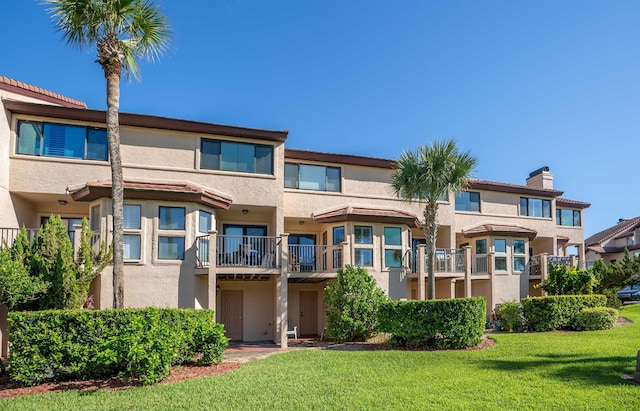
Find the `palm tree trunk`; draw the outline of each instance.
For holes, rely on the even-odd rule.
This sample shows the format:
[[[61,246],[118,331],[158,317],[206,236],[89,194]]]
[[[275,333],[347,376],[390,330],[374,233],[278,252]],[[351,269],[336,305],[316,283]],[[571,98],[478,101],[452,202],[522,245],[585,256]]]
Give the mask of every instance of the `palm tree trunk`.
[[[427,299],[435,299],[435,287],[434,264],[435,251],[437,230],[438,230],[437,217],[437,211],[438,205],[434,200],[433,202],[428,202],[425,208],[424,214],[425,220],[425,224],[423,227],[426,239],[426,261],[428,277],[428,288]]]
[[[113,237],[113,308],[124,308],[124,274],[123,251],[123,174],[120,150],[119,121],[120,77],[121,67],[111,70],[105,67],[105,74],[107,86],[107,114],[106,119],[108,144],[112,177]]]

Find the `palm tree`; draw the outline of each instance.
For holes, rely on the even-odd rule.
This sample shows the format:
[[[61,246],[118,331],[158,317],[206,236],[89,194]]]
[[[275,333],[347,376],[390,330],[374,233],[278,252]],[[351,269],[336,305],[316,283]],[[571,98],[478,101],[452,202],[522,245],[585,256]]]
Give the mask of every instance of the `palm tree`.
[[[428,279],[428,299],[435,299],[434,259],[436,238],[438,227],[437,219],[438,201],[450,191],[456,193],[462,191],[466,187],[471,173],[478,161],[468,152],[459,152],[454,140],[448,141],[438,141],[431,144],[419,147],[415,152],[407,151],[402,154],[396,162],[396,167],[392,173],[391,184],[397,196],[407,201],[417,201],[425,206],[423,214],[424,220],[422,226],[426,239],[426,247]],[[425,298],[421,294],[420,299]]]
[[[124,308],[123,222],[123,175],[120,151],[119,119],[120,81],[123,68],[127,78],[139,78],[137,59],[154,60],[164,51],[169,41],[170,31],[166,18],[151,0],[44,0],[56,27],[61,33],[67,44],[90,48],[97,47],[97,62],[102,66],[106,80],[107,102],[106,124],[108,145],[112,176],[113,224],[113,276],[114,308]]]

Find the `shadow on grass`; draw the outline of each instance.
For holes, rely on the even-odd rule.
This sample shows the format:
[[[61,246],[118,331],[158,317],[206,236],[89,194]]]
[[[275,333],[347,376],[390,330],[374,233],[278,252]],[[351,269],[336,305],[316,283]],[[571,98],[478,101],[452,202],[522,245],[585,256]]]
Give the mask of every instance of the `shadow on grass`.
[[[480,363],[487,368],[505,371],[538,372],[546,378],[553,378],[565,382],[584,382],[602,385],[618,385],[623,383],[622,374],[632,372],[635,366],[635,358],[622,356],[592,357],[574,354],[548,354],[548,355],[535,355],[532,360],[484,360]]]

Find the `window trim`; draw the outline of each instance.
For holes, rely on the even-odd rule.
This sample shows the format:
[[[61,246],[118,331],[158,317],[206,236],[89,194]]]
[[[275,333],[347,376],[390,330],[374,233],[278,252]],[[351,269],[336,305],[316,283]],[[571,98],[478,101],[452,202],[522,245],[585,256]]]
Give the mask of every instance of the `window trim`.
[[[567,208],[556,208],[556,225],[564,227],[582,227],[582,220],[581,211]],[[564,211],[571,211],[572,213],[571,220],[571,224],[563,224],[563,220],[562,213]],[[576,217],[577,215],[579,224],[575,225]]]
[[[13,153],[17,155],[21,155],[37,157],[87,161],[98,161],[102,162],[109,161],[108,141],[106,135],[107,131],[106,128],[77,124],[60,123],[48,121],[39,121],[18,119],[16,123],[15,134],[15,145]],[[46,137],[45,134],[45,125],[80,128],[84,129],[84,138],[83,157],[64,156],[44,154]],[[40,134],[37,138],[36,146],[38,153],[23,153],[19,152],[20,144],[20,125],[25,124],[40,124]],[[89,135],[91,130],[105,131],[105,151],[106,159],[96,158],[88,158]]]
[[[284,183],[284,188],[289,189],[293,189],[309,191],[329,192],[336,193],[342,193],[342,167],[330,166],[319,164],[294,163],[290,162],[285,162],[284,169],[285,174]],[[301,166],[316,167],[321,167],[325,169],[324,175],[325,177],[324,186],[324,190],[319,189],[301,188],[300,185],[300,174]],[[287,186],[287,179],[286,172],[287,166],[295,166],[296,170],[296,174],[295,187]],[[338,174],[338,190],[328,190],[329,182],[329,170],[337,170]]]
[[[396,226],[383,226],[383,242],[382,240],[383,248],[383,264],[384,268],[392,270],[402,268],[402,262],[403,238],[403,231],[402,227]],[[387,229],[399,230],[400,240],[400,244],[387,244]],[[399,266],[389,266],[387,263],[387,251],[400,252]]]
[[[123,259],[125,263],[140,263],[143,259],[144,242],[143,229],[144,226],[142,220],[142,205],[138,203],[124,203],[123,206],[123,236],[137,236],[140,238],[139,257],[137,258],[124,258],[124,239],[123,242]],[[139,228],[125,227],[124,222],[124,209],[127,207],[139,207]]]
[[[454,200],[454,208],[455,212],[479,213],[483,212],[482,211],[481,200],[481,193],[478,191],[470,191],[464,190],[456,193]],[[465,194],[469,196],[468,201],[469,209],[462,209],[458,208],[458,198],[460,198]],[[477,201],[478,207],[477,205],[478,210],[472,210],[470,205],[475,203],[471,198],[472,195],[477,195]]]
[[[275,148],[273,145],[252,143],[229,140],[215,139],[200,137],[200,142],[198,150],[198,170],[215,171],[249,174],[264,175],[268,175],[273,176],[275,171]],[[233,170],[222,168],[222,143],[249,146],[253,147],[253,171]],[[218,168],[203,167],[203,157],[204,152],[203,147],[205,143],[217,143],[219,148],[217,164],[218,162]],[[265,148],[269,150],[271,155],[270,168],[270,172],[265,172],[257,171],[257,162],[256,149],[258,148]]]
[[[375,262],[374,247],[374,234],[372,225],[353,225],[353,234],[354,252],[353,257],[354,265],[356,265],[356,253],[360,253],[364,251],[371,254],[371,265],[357,265],[364,267],[373,267]],[[356,228],[358,227],[368,228],[370,231],[370,242],[356,242]]]
[[[518,210],[518,215],[522,217],[540,218],[547,219],[552,219],[552,204],[551,200],[542,198],[532,197],[519,197]],[[533,208],[529,204],[531,200],[541,200],[541,211],[542,215],[538,216],[530,215],[531,213],[530,209]],[[545,217],[545,203],[548,204],[549,215]],[[526,208],[525,213],[523,213],[523,200],[526,200]]]
[[[506,238],[494,238],[493,241],[494,263],[494,269],[497,274],[508,274],[509,269],[508,262],[508,242]],[[496,249],[496,241],[504,241],[505,245],[505,251],[498,252]],[[504,259],[505,263],[505,269],[497,269],[497,258]]]
[[[512,270],[513,274],[522,274],[526,272],[526,257],[527,243],[525,239],[521,238],[514,238],[511,240],[512,244]],[[520,253],[516,253],[515,242],[518,241],[522,241],[523,245],[523,251]],[[517,270],[515,260],[517,258],[523,258],[523,270]]]
[[[185,260],[186,248],[187,244],[186,239],[186,227],[187,211],[186,207],[175,206],[171,205],[157,205],[157,225],[156,238],[157,246],[155,251],[156,259],[163,262],[173,262]],[[183,228],[161,228],[160,210],[163,208],[175,208],[184,210],[183,224]],[[175,258],[161,257],[160,252],[161,238],[182,238],[183,245],[182,250],[178,250],[178,256],[183,258]]]

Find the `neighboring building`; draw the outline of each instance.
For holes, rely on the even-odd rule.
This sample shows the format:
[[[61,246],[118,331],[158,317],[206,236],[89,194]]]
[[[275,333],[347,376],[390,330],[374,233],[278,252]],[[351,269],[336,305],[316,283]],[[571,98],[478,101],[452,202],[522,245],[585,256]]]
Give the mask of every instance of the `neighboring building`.
[[[640,217],[626,219],[620,219],[616,225],[608,228],[591,236],[585,240],[586,252],[586,256],[588,260],[596,260],[602,258],[605,263],[611,263],[623,259],[625,249],[628,249],[631,256],[640,255]]]
[[[287,346],[287,323],[304,335],[320,335],[326,324],[322,290],[342,266],[350,264],[366,267],[384,291],[394,299],[418,298],[423,292],[418,279],[425,279],[424,236],[419,227],[422,206],[397,199],[389,183],[394,162],[388,159],[284,149],[287,132],[251,129],[145,115],[121,113],[121,146],[125,183],[125,306],[145,306],[213,308],[231,338],[248,341],[272,340]],[[473,179],[465,193],[444,197],[439,205],[436,265],[436,298],[486,295],[489,309],[503,301],[541,294],[534,286],[543,279],[548,258],[567,263],[585,259],[582,210],[590,204],[561,198],[547,167],[531,173],[524,186]],[[60,214],[72,235],[83,216],[88,218],[97,240],[111,241],[110,170],[107,154],[104,111],[90,110],[81,102],[0,77],[0,96],[5,114],[0,120],[0,225],[3,238],[10,241],[21,226],[36,228],[51,214]],[[92,284],[91,293],[97,308],[112,307],[111,267],[106,269]]]

